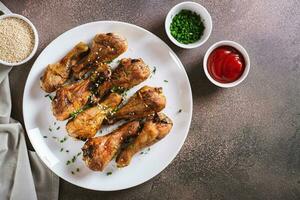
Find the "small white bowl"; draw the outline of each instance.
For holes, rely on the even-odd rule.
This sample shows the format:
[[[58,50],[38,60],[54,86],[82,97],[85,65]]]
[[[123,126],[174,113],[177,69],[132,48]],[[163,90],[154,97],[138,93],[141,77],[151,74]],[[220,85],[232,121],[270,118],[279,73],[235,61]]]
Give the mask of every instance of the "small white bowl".
[[[0,16],[0,20],[4,19],[5,18],[11,17],[18,18],[26,22],[30,26],[33,31],[34,35],[34,46],[32,50],[32,51],[28,57],[21,61],[16,63],[12,63],[4,61],[5,60],[0,60],[0,65],[11,66],[16,66],[21,65],[25,63],[31,59],[34,55],[36,53],[39,41],[38,34],[38,33],[35,27],[30,20],[23,16],[18,14],[5,14]]]
[[[199,4],[194,2],[190,2],[186,1],[188,2],[183,2],[176,5],[169,11],[165,20],[165,30],[170,40],[176,45],[182,48],[190,49],[198,47],[205,43],[208,39],[209,38],[212,31],[212,20],[210,15],[206,8]],[[190,44],[184,44],[179,42],[171,35],[170,31],[170,27],[173,17],[181,11],[182,10],[189,10],[196,13],[196,14],[200,15],[205,27],[204,32],[200,40]]]
[[[206,52],[203,62],[204,71],[207,77],[211,82],[217,86],[224,88],[230,88],[236,86],[242,82],[247,76],[249,72],[250,68],[250,59],[248,54],[246,50],[239,44],[233,41],[223,40],[225,41],[220,41],[212,45]],[[215,80],[209,73],[207,67],[207,62],[209,55],[213,52],[211,51],[221,46],[230,46],[234,48],[240,52],[244,58],[245,64],[245,68],[243,73],[240,78],[233,82],[227,83],[221,83]]]

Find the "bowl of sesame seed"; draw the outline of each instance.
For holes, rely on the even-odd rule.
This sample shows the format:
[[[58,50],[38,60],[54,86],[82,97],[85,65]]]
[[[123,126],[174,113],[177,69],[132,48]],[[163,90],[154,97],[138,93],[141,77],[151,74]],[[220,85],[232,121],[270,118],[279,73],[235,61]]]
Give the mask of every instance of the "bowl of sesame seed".
[[[36,29],[34,25],[25,17],[21,15],[17,14],[6,14],[1,16],[0,17],[0,65],[11,66],[17,66],[25,63],[31,59],[37,51],[38,43],[38,34]]]

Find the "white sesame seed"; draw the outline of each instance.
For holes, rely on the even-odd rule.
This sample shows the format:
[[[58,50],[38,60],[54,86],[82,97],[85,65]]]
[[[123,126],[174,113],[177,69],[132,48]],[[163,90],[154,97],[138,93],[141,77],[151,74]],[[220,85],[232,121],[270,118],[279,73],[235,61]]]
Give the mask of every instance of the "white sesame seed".
[[[21,19],[13,17],[8,17],[0,20],[0,59],[4,61],[12,63],[21,61],[25,59],[29,56],[33,49],[34,45],[34,35],[33,31],[27,22]]]

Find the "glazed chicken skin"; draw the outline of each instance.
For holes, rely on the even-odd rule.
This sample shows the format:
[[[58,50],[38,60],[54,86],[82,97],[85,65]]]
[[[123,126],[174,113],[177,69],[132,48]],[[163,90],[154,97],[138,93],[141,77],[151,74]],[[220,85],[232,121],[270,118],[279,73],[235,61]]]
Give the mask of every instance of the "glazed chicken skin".
[[[116,111],[107,121],[107,123],[111,124],[115,123],[115,122],[123,119],[128,120],[141,119],[145,117],[153,115],[156,113],[160,112],[161,110],[165,108],[166,103],[166,99],[164,95],[163,96],[162,88],[158,87],[155,87],[145,86],[140,89],[131,97],[129,99],[127,103]]]
[[[126,39],[114,33],[108,33],[104,34],[97,34],[94,38],[92,42],[92,46],[90,51],[88,55],[81,63],[77,65],[72,68],[73,74],[73,76],[79,79],[81,79],[89,70],[95,66],[95,64],[102,62],[110,62],[116,58],[127,50],[128,46]]]
[[[103,121],[110,112],[111,112],[121,103],[122,99],[121,95],[120,95],[116,93],[111,93],[103,102],[93,107],[89,108],[84,111],[80,113],[73,119],[72,119],[67,123],[66,128],[69,135],[76,138],[81,140],[85,140],[94,136],[101,127]]]
[[[82,42],[80,42],[63,58],[58,62],[54,64],[49,64],[46,69],[43,75],[40,79],[40,85],[43,90],[48,93],[54,92],[57,89],[61,86],[69,79],[71,68],[76,64],[85,56],[89,49],[88,45]]]
[[[88,79],[81,80],[77,82],[71,84],[65,85],[61,87],[57,90],[56,95],[52,102],[52,109],[53,113],[57,120],[64,120],[70,118],[71,114],[77,111],[87,104],[90,99],[96,101],[96,98],[92,94],[93,87],[96,87],[99,81],[103,81],[109,78],[111,74],[110,67],[106,64],[102,63],[98,65],[96,70],[92,73]]]
[[[75,112],[84,106],[88,101],[91,95],[91,93],[89,89],[90,85],[90,80],[84,80],[68,85],[57,90],[56,95],[51,104],[52,104],[52,110],[53,114],[57,120],[62,121],[68,119],[68,118],[72,116],[70,115]]]
[[[135,154],[144,148],[149,146],[157,142],[166,136],[170,131],[173,125],[173,124],[170,118],[168,118],[165,114],[161,113],[155,115],[153,119],[150,119],[146,121],[141,131],[138,136],[137,136],[133,142],[133,143],[128,146],[118,155],[116,160],[117,166],[118,167],[124,167],[129,165],[132,158]]]
[[[83,159],[88,167],[92,170],[97,171],[102,171],[113,158],[119,150],[121,146],[125,139],[129,137],[136,136],[138,132],[140,125],[138,121],[133,121],[123,125],[108,135],[91,138],[87,140],[82,149],[83,153]]]
[[[137,59],[136,59],[125,58],[121,59],[119,64],[117,68],[114,70],[110,79],[102,84],[98,89],[98,95],[100,98],[104,96],[108,91],[113,90],[121,90],[121,92],[129,89],[139,84],[147,79],[150,75],[150,70],[149,68],[144,62],[141,58]]]

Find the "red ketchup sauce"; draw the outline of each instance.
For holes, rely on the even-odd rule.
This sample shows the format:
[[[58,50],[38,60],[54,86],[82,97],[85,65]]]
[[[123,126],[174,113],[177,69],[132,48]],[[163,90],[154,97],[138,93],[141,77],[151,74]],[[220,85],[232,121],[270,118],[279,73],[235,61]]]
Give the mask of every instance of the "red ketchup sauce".
[[[221,83],[228,83],[233,82],[240,78],[244,71],[245,67],[245,63],[243,55],[237,50],[234,48],[230,46],[220,46],[212,51],[208,58],[207,65],[209,74],[217,81]]]

